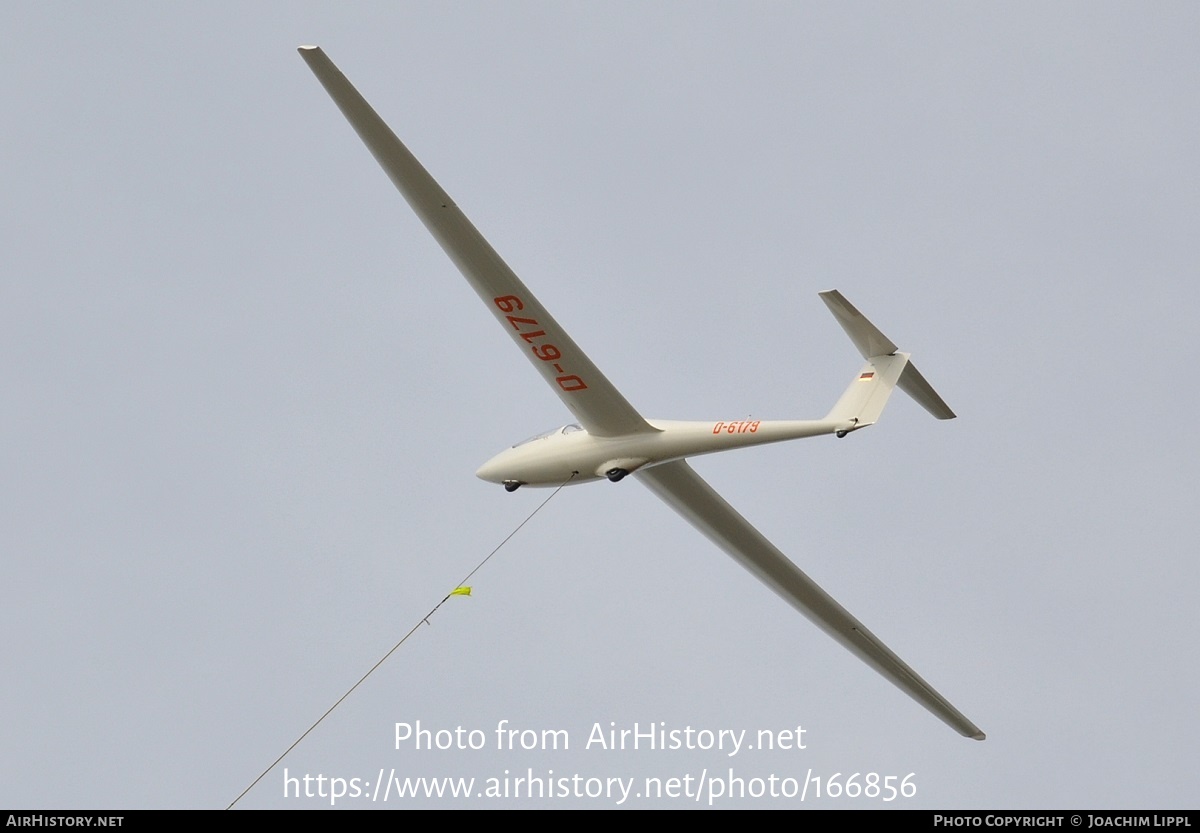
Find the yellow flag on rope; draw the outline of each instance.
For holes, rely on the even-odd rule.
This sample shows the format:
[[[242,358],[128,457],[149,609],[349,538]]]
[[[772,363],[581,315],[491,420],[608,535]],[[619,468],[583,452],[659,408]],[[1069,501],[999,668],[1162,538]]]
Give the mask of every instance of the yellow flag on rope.
[[[454,595],[463,596],[470,596],[472,588],[468,586],[464,587],[459,587],[452,591],[449,595],[454,596]]]

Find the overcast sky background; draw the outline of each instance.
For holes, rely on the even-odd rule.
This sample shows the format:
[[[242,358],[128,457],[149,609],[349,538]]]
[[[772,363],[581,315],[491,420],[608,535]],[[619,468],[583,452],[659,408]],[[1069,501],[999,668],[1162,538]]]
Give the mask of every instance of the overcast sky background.
[[[1200,752],[1197,712],[1196,383],[1189,376],[1198,298],[1200,10],[1193,4],[392,3],[3,4],[0,161],[0,391],[0,630],[0,805],[40,808],[224,807],[548,494],[504,491],[472,473],[510,443],[570,419],[406,206],[294,50],[320,43],[606,375],[645,416],[677,419],[810,418],[826,413],[861,361],[815,293],[837,287],[915,360],[960,418],[939,423],[901,394],[870,431],[700,458],[693,466],[787,554],[989,735],[983,744],[963,739],[821,633],[632,479],[565,489],[473,579],[474,597],[452,600],[240,803],[244,807],[329,807],[329,801],[284,799],[283,772],[376,780],[380,768],[413,777],[535,775],[607,777],[914,775],[917,795],[892,806],[943,808],[1195,808]],[[804,751],[604,751],[582,748],[594,723],[806,731]],[[393,724],[487,731],[485,751],[394,749]],[[519,728],[568,730],[570,751],[496,751],[497,721]],[[336,806],[613,807],[612,799],[471,800]],[[879,800],[812,799],[804,807],[880,806]],[[717,806],[800,806],[798,800],[743,800]],[[695,806],[690,800],[641,799],[626,806]]]

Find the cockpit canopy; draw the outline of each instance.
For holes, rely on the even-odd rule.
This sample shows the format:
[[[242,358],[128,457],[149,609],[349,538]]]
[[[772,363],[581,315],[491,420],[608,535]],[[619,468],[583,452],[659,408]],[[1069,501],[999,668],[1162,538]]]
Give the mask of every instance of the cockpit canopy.
[[[572,423],[561,427],[549,430],[528,438],[517,443],[512,447],[516,448],[538,440],[542,440],[560,434],[568,434],[584,430],[578,423]]]

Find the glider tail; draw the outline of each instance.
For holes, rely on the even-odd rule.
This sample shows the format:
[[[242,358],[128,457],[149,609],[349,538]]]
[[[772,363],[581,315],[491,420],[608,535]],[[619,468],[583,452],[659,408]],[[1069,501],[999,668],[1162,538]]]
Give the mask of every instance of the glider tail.
[[[899,352],[895,344],[882,333],[836,290],[819,293],[822,299],[867,361],[856,377],[831,410],[825,419],[848,424],[837,432],[839,436],[874,423],[878,420],[894,388],[899,387],[938,419],[954,419],[954,413],[910,361],[910,354]]]

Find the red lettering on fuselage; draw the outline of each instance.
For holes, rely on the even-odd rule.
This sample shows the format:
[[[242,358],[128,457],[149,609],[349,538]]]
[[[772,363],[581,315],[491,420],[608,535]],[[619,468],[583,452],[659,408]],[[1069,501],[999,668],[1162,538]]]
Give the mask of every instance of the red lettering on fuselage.
[[[715,423],[712,433],[714,434],[727,433],[731,434],[740,433],[754,433],[759,429],[760,421],[748,421],[722,422]]]

